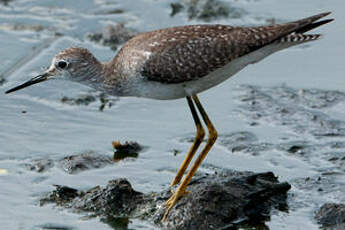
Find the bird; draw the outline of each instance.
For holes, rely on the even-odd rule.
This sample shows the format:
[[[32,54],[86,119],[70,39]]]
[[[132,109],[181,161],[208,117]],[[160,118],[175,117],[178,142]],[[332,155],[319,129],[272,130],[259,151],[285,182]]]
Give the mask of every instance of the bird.
[[[162,100],[186,99],[196,127],[195,139],[170,186],[179,185],[165,204],[166,208],[163,218],[164,221],[171,210],[182,196],[188,193],[187,187],[193,176],[216,141],[218,136],[216,129],[208,116],[197,95],[202,92],[223,82],[250,64],[256,63],[275,52],[304,43],[317,40],[323,35],[319,34],[308,34],[307,32],[330,22],[335,19],[321,19],[332,13],[326,12],[299,20],[286,23],[251,27],[244,27],[216,24],[203,24],[172,27],[138,34],[125,43],[112,60],[107,62],[99,62],[86,48],[76,47],[64,49],[53,58],[50,67],[43,73],[5,92],[7,94],[41,82],[53,79],[65,79],[84,84],[111,95],[141,97]],[[208,140],[184,177],[186,171],[205,137],[205,129],[201,122],[200,115],[208,130]]]

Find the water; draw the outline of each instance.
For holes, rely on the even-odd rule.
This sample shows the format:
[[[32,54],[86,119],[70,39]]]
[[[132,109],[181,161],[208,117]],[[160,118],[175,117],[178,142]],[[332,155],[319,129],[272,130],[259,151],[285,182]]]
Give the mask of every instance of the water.
[[[0,89],[0,168],[8,171],[0,176],[0,221],[2,229],[39,229],[43,226],[62,226],[80,229],[111,229],[108,225],[102,223],[97,219],[83,220],[81,215],[51,206],[38,207],[38,200],[44,193],[53,190],[52,184],[61,184],[82,189],[104,184],[114,177],[127,177],[137,191],[158,191],[168,186],[185,155],[181,153],[174,157],[173,148],[186,152],[190,143],[181,143],[179,139],[194,134],[194,125],[185,100],[165,101],[131,98],[122,98],[111,107],[103,112],[98,111],[99,103],[93,103],[88,106],[72,106],[60,103],[62,96],[74,96],[89,92],[89,88],[69,82],[53,81],[34,86],[10,95],[1,94],[8,88],[37,74],[50,64],[51,57],[60,50],[72,46],[88,47],[101,61],[109,60],[115,53],[109,49],[85,40],[83,35],[88,32],[96,32],[106,25],[125,22],[128,27],[141,31],[151,30],[168,26],[203,23],[197,20],[188,20],[184,12],[170,18],[170,1],[136,0],[119,1],[95,0],[60,1],[16,0],[6,5],[0,5],[0,58],[2,62],[0,73],[4,74],[7,81]],[[211,23],[246,25],[259,25],[273,18],[282,21],[293,20],[331,10],[336,22],[321,28],[326,37],[303,48],[297,47],[275,54],[256,65],[250,66],[231,80],[200,95],[202,101],[220,134],[224,134],[236,131],[251,131],[264,141],[277,142],[283,137],[292,136],[291,131],[269,124],[251,128],[236,112],[237,105],[233,99],[240,93],[236,90],[240,84],[250,84],[266,86],[276,86],[284,83],[293,87],[344,90],[343,39],[345,35],[345,16],[342,11],[345,4],[343,0],[335,0],[328,2],[321,0],[291,1],[261,0],[257,1],[226,1],[232,5],[244,9],[247,13],[242,18],[218,19]],[[38,158],[60,159],[65,156],[89,150],[112,155],[112,140],[134,140],[148,147],[136,160],[126,160],[109,167],[88,171],[71,176],[56,167],[42,174],[28,171],[22,164]],[[280,176],[280,180],[293,182],[303,177],[319,175],[316,164],[277,152],[256,156],[233,154],[217,143],[204,162],[220,167],[256,171],[271,171]],[[295,186],[291,191],[303,200],[291,199],[292,210],[288,213],[276,213],[267,225],[274,229],[319,229],[312,217],[315,207],[332,198],[325,196],[320,198],[313,194],[311,200],[313,205],[299,206],[307,196]],[[13,24],[43,25],[43,30],[37,32],[30,29],[17,31],[10,28]],[[344,104],[326,111],[341,120],[345,115]],[[150,225],[133,219],[130,228],[135,229],[155,228]],[[122,9],[122,14],[104,14],[109,9]],[[56,32],[64,35],[56,38]],[[345,178],[340,175],[339,182]]]

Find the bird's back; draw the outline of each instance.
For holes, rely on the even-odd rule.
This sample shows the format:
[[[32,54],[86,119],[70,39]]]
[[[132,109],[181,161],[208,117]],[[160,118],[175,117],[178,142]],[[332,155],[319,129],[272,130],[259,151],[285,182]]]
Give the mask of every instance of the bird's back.
[[[324,13],[300,20],[284,24],[255,27],[235,27],[224,25],[196,25],[175,27],[148,32],[140,34],[128,41],[122,48],[112,62],[117,64],[116,68],[118,78],[122,76],[125,78],[131,75],[139,75],[143,78],[149,81],[157,82],[165,84],[174,84],[183,83],[200,79],[210,75],[238,59],[270,45],[274,43],[276,47],[266,50],[264,55],[258,56],[258,60],[253,59],[245,63],[241,68],[250,63],[255,62],[272,53],[280,49],[305,42],[317,39],[320,35],[308,35],[304,33],[321,25],[330,22],[331,20],[316,21],[330,13]]]

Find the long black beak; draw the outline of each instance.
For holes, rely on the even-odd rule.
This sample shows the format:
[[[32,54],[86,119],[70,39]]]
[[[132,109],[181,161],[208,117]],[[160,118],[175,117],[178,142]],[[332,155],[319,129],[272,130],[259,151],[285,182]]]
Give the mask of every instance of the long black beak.
[[[43,73],[45,74],[39,75],[37,76],[24,83],[9,90],[5,92],[7,94],[24,88],[37,83],[42,82],[48,79],[49,74],[47,73]]]

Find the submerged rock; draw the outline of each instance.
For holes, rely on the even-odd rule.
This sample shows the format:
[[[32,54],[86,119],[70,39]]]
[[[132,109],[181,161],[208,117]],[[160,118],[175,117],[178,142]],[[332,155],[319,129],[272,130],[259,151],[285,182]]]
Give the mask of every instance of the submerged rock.
[[[75,98],[73,98],[67,97],[65,96],[61,98],[61,102],[66,104],[73,105],[89,105],[91,103],[96,101],[96,97],[92,95],[81,95]]]
[[[208,22],[215,19],[224,18],[240,18],[246,13],[244,9],[233,7],[229,7],[229,3],[217,0],[182,0],[175,3],[171,3],[171,11],[170,16],[174,16],[179,13],[185,9],[187,9],[187,13],[190,20],[195,19],[206,21]]]
[[[4,24],[0,24],[0,29],[4,30],[13,31],[27,31],[36,32],[40,32],[44,30],[49,30],[53,31],[54,30],[53,28],[49,28],[42,25],[36,24],[24,24],[14,23],[16,24],[2,23]]]
[[[6,82],[5,78],[1,75],[0,76],[0,86],[4,84]]]
[[[48,201],[67,208],[89,212],[96,216],[100,216],[104,220],[110,220],[118,217],[125,218],[139,218],[151,221],[162,227],[169,229],[210,229],[235,226],[239,224],[252,223],[261,223],[269,219],[270,213],[273,207],[279,210],[287,210],[287,205],[286,200],[287,192],[290,188],[289,183],[279,183],[276,177],[271,172],[265,173],[239,172],[230,171],[223,171],[210,175],[203,175],[192,180],[188,188],[190,193],[181,198],[177,205],[172,209],[165,222],[162,223],[161,220],[166,208],[163,204],[171,195],[170,189],[156,193],[144,194],[134,190],[130,184],[126,179],[117,179],[109,181],[106,187],[103,188],[98,186],[87,191],[81,191],[66,189],[67,195],[61,194],[61,186],[50,194],[43,201]],[[59,196],[53,195],[58,193]]]
[[[345,229],[345,204],[327,203],[326,203],[319,209],[315,216],[318,222],[322,225],[323,229],[336,230],[341,230]]]
[[[40,200],[40,204],[41,206],[47,203],[51,203],[53,202],[60,206],[67,205],[75,198],[82,195],[82,193],[76,189],[67,186],[53,185],[57,188],[55,190],[51,192],[48,196]]]
[[[90,169],[99,168],[101,168],[111,164],[114,163],[111,157],[107,155],[105,155],[97,154],[91,151],[81,154],[64,157],[59,163],[62,169],[66,172],[70,174],[78,173],[78,172]]]
[[[28,163],[24,163],[23,166],[32,171],[35,171],[40,173],[44,172],[57,165],[66,172],[70,174],[74,174],[83,171],[97,168],[101,168],[114,163],[118,161],[122,160],[128,157],[134,158],[138,157],[140,151],[144,149],[139,143],[135,142],[130,142],[126,141],[123,145],[118,140],[113,142],[114,151],[114,155],[112,157],[111,155],[99,154],[92,151],[67,156],[61,159],[56,161],[52,159],[36,159],[32,160]]]
[[[259,155],[261,152],[271,150],[278,147],[276,145],[272,143],[264,142],[259,141],[257,137],[254,133],[246,131],[242,131],[238,132],[234,132],[226,134],[219,135],[218,141],[217,142],[218,144],[223,146],[227,149],[233,153],[235,153],[239,152],[249,154],[255,156],[255,155]],[[194,137],[190,136],[192,137],[183,138],[179,141],[184,142],[188,142],[192,143],[194,141]],[[206,142],[205,138],[202,142]]]
[[[111,97],[103,93],[102,93],[95,95],[91,93],[90,94],[80,95],[76,97],[73,98],[64,96],[64,97],[61,98],[61,102],[66,104],[73,105],[84,105],[86,106],[90,104],[99,100],[101,104],[100,103],[99,110],[102,111],[107,107],[111,109],[112,105],[119,99]]]
[[[138,33],[125,27],[125,25],[123,24],[119,24],[115,26],[111,25],[106,26],[108,27],[103,28],[102,32],[98,33],[89,33],[85,35],[87,39],[102,44],[100,45],[108,46],[113,50],[117,49],[119,45],[123,44],[131,38],[138,34]]]
[[[224,146],[229,150],[234,153],[236,152],[240,152],[247,153],[251,155],[258,155],[260,152],[272,149],[273,148],[273,144],[263,142],[259,142],[259,141],[255,134],[254,134],[250,132],[236,132],[232,133],[219,136],[219,143]]]
[[[0,0],[0,4],[2,4],[6,6],[7,6],[9,2],[10,2],[14,0]]]
[[[49,159],[36,159],[29,163],[27,163],[26,162],[25,167],[32,171],[35,171],[41,173],[46,171],[54,166],[54,164],[53,160]]]

